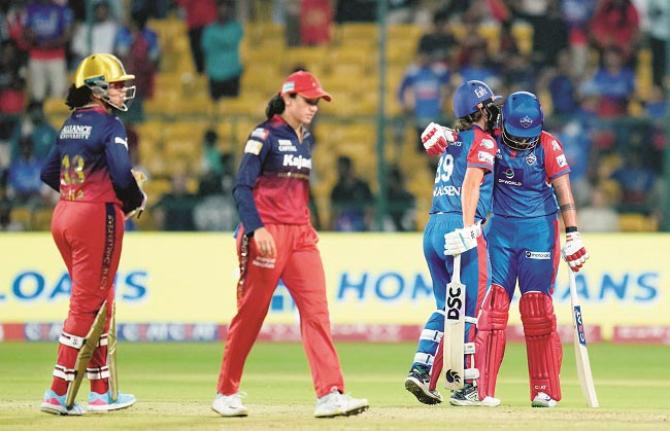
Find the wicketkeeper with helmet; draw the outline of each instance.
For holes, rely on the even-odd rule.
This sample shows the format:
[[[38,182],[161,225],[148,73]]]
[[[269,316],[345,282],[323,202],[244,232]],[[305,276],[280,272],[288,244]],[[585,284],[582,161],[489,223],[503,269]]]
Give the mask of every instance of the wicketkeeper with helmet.
[[[114,115],[114,110],[127,111],[126,103],[134,97],[133,75],[127,74],[122,63],[112,54],[94,54],[85,58],[77,68],[66,102],[73,112],[65,122],[42,170],[41,179],[61,195],[53,213],[51,229],[54,240],[67,267],[71,280],[71,295],[68,315],[59,339],[58,353],[51,388],[45,392],[41,410],[48,413],[64,415],[80,415],[85,412],[74,400],[84,375],[90,380],[91,390],[88,397],[88,409],[92,411],[109,411],[128,407],[135,403],[134,395],[119,393],[116,381],[114,355],[116,341],[113,320],[114,298],[114,281],[121,253],[125,219],[144,207],[146,199],[131,170],[125,129],[120,119]]]
[[[484,298],[479,318],[475,347],[477,352],[476,365],[480,372],[479,398],[494,397],[497,377],[504,353],[509,307],[517,282],[521,292],[519,307],[526,340],[530,385],[530,398],[534,407],[554,407],[561,398],[559,375],[562,358],[562,346],[556,330],[556,320],[552,299],[558,265],[561,254],[559,228],[557,214],[560,209],[566,233],[566,239],[563,253],[572,271],[579,271],[588,256],[577,229],[576,211],[569,181],[569,167],[560,142],[543,128],[543,114],[538,98],[532,93],[521,91],[511,94],[505,101],[502,111],[502,128],[497,135],[497,151],[494,175],[493,210],[488,234],[492,273],[492,283]],[[477,245],[464,231],[455,231],[446,238],[445,252],[456,255]]]
[[[446,286],[452,278],[454,269],[454,257],[445,255],[445,234],[464,227],[464,218],[471,219],[465,229],[477,236],[473,248],[462,253],[460,278],[467,287],[465,297],[465,339],[458,341],[472,346],[474,342],[476,319],[481,300],[488,285],[490,268],[485,236],[481,234],[481,226],[490,211],[496,143],[491,133],[499,115],[498,98],[483,81],[471,80],[463,83],[456,89],[453,98],[453,108],[457,121],[455,131],[432,123],[423,131],[422,140],[429,155],[441,154],[436,173],[430,217],[424,231],[424,254],[432,279],[436,308],[427,321],[421,334],[410,372],[405,381],[405,386],[421,403],[434,404],[442,402],[442,397],[435,388],[442,368],[442,346],[445,312]],[[472,388],[477,375],[471,349],[466,349],[464,381]],[[461,199],[470,196],[471,211],[467,215]],[[494,405],[496,400],[491,399],[483,402]]]
[[[248,413],[239,390],[244,364],[261,328],[279,279],[283,280],[299,310],[302,340],[312,373],[313,384],[317,399],[314,415],[318,417],[346,416],[360,413],[368,408],[368,400],[352,398],[344,393],[344,381],[331,335],[323,266],[317,246],[318,236],[310,222],[309,199],[309,180],[312,164],[311,151],[315,140],[307,128],[317,112],[320,100],[330,101],[331,97],[321,86],[315,76],[308,72],[298,71],[287,77],[278,93],[270,101],[266,110],[267,119],[252,131],[244,147],[244,153],[236,178],[233,192],[242,224],[236,233],[240,275],[237,287],[237,313],[230,323],[215,398],[211,408],[223,417],[244,416]]]

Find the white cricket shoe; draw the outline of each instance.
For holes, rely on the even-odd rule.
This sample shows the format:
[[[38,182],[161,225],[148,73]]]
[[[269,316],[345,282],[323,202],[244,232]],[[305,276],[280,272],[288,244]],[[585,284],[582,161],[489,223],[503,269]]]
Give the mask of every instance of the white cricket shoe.
[[[532,407],[548,408],[552,408],[557,406],[558,402],[550,397],[549,395],[543,392],[539,392],[535,397],[532,402]]]
[[[40,408],[41,411],[51,414],[67,416],[80,416],[85,413],[84,409],[79,404],[75,403],[71,409],[67,409],[66,404],[66,395],[57,395],[53,390],[49,389],[45,392]]]
[[[248,415],[248,411],[242,402],[242,398],[247,395],[242,392],[238,392],[231,395],[224,395],[217,393],[216,397],[212,404],[212,410],[224,417],[244,417]]]
[[[467,383],[463,389],[453,392],[449,400],[450,404],[454,406],[472,406],[495,407],[499,406],[501,403],[500,399],[489,396],[487,396],[483,399],[479,399],[477,387]]]
[[[348,416],[360,414],[369,408],[369,405],[367,399],[361,399],[353,398],[349,395],[340,393],[337,389],[333,389],[331,392],[317,399],[314,415],[317,418],[330,418],[338,416]]]

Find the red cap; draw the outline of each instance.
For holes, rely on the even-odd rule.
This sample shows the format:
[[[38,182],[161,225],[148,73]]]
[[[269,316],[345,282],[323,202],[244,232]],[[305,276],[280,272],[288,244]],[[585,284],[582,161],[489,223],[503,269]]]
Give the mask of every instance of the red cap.
[[[298,71],[288,76],[284,82],[280,91],[280,95],[296,93],[308,99],[324,98],[326,101],[330,102],[332,98],[331,95],[324,90],[315,76],[309,72],[305,71]]]

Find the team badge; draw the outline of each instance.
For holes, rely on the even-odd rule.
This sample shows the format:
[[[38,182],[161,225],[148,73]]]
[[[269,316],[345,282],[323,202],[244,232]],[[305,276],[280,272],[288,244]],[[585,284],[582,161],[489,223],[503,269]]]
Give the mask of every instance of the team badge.
[[[249,139],[251,140],[248,140],[245,146],[244,152],[247,153],[255,155],[259,155],[264,144],[260,142],[255,140]]]
[[[532,126],[533,122],[533,121],[529,116],[525,116],[520,119],[520,124],[522,127],[527,129],[528,128]]]
[[[534,153],[530,153],[526,158],[526,160],[527,164],[531,166],[535,164],[537,160],[537,159]]]
[[[559,167],[561,168],[567,166],[567,162],[566,157],[565,155],[558,155],[560,156],[556,157],[556,161]]]

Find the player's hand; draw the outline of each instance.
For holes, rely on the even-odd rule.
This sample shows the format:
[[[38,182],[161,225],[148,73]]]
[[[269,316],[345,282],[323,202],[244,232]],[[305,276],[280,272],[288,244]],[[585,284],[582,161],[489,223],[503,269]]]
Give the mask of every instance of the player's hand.
[[[432,121],[424,130],[421,135],[422,143],[428,155],[433,156],[441,154],[447,148],[448,144],[456,141],[458,136],[456,131],[440,125]]]
[[[146,194],[147,193],[142,192],[143,196],[143,199],[141,205],[137,208],[133,210],[126,214],[125,215],[124,219],[127,220],[137,215],[138,220],[139,219],[144,210],[145,210],[148,198]]]
[[[444,255],[452,255],[461,254],[477,246],[477,238],[482,234],[481,223],[478,222],[474,224],[448,233],[444,235],[445,240],[444,251]]]
[[[276,246],[273,238],[271,234],[264,227],[260,227],[254,231],[253,238],[257,249],[261,257],[274,258],[276,257]]]
[[[581,239],[580,233],[576,231],[574,232],[570,232],[566,234],[566,241],[562,251],[564,258],[573,272],[578,272],[582,267],[589,256]]]

